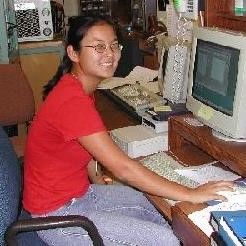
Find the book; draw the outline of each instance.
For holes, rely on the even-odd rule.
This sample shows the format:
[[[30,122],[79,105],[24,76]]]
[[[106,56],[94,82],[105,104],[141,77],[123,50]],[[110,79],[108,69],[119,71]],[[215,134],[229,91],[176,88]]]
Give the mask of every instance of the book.
[[[211,211],[209,222],[214,230],[214,231],[218,232],[221,219],[224,214],[228,212],[229,211]]]
[[[246,245],[246,212],[245,210],[244,215],[240,216],[234,216],[234,215],[226,217],[222,217],[222,221],[221,224],[224,228],[225,230],[231,238],[236,244],[237,245]]]
[[[220,232],[215,231],[211,234],[210,239],[210,245],[213,246],[227,246],[225,242],[219,233]]]
[[[226,218],[235,216],[236,217],[245,217],[246,215],[246,210],[224,211],[218,210],[220,211],[211,211],[210,220],[211,221],[209,221],[214,230],[214,231],[218,231],[219,228],[218,228],[222,219],[222,217]]]
[[[242,246],[242,244],[238,244],[238,243],[236,244],[232,238],[231,235],[229,235],[227,231],[223,225],[223,221],[222,220],[222,225],[219,226],[219,230],[218,233],[222,239],[226,244],[226,246]]]
[[[226,245],[231,246],[240,245],[246,245],[246,210],[239,210],[235,211],[211,211],[210,222],[210,223],[213,228],[220,236],[226,244]]]

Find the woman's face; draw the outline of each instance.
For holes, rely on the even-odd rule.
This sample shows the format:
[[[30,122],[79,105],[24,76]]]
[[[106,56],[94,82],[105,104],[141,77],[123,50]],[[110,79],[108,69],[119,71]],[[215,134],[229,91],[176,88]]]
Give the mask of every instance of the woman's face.
[[[80,44],[81,48],[78,54],[78,60],[77,67],[78,65],[81,73],[89,79],[93,79],[100,80],[107,78],[112,77],[117,67],[121,54],[120,50],[118,50],[118,41],[115,33],[112,27],[105,23],[98,23],[98,24],[90,28],[87,32]],[[98,48],[97,50],[90,46],[97,46]],[[105,51],[102,47],[106,47]]]

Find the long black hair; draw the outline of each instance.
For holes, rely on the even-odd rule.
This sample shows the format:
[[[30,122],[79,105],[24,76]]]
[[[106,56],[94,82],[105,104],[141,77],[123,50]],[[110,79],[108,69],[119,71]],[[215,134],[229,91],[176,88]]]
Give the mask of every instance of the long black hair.
[[[60,65],[59,66],[56,73],[51,80],[49,80],[47,84],[43,87],[43,99],[45,99],[50,92],[56,85],[60,79],[64,74],[69,73],[71,72],[72,64],[73,64],[67,54],[66,49],[68,45],[71,45],[75,51],[80,51],[80,43],[86,34],[88,30],[88,29],[92,27],[100,22],[104,22],[113,27],[117,35],[119,30],[116,24],[111,18],[107,16],[103,16],[99,15],[100,16],[80,16],[76,17],[71,20],[70,27],[68,31],[67,38],[65,46],[65,54]]]

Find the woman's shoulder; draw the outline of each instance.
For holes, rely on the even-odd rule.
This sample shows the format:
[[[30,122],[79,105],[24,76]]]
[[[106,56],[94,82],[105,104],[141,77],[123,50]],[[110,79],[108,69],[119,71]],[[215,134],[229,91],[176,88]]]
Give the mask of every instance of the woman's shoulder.
[[[64,75],[63,75],[56,87],[55,89],[54,87],[54,93],[58,94],[59,95],[60,93],[63,94],[63,97],[72,97],[76,96],[83,97],[88,97],[85,92],[82,85],[72,74],[68,73]]]

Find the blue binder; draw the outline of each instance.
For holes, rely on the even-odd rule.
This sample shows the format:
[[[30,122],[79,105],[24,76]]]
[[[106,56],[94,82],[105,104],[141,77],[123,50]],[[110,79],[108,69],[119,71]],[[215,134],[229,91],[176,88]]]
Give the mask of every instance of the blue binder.
[[[233,246],[235,245],[232,239],[228,234],[225,229],[221,224],[222,219],[225,223],[242,245],[246,245],[246,210],[239,210],[237,211],[212,211],[211,214],[210,223],[216,232],[217,230],[219,234],[226,243],[229,246]]]
[[[224,217],[224,220],[233,233],[242,244],[242,245],[246,245],[246,212],[245,212],[238,216],[233,214],[230,216]]]

